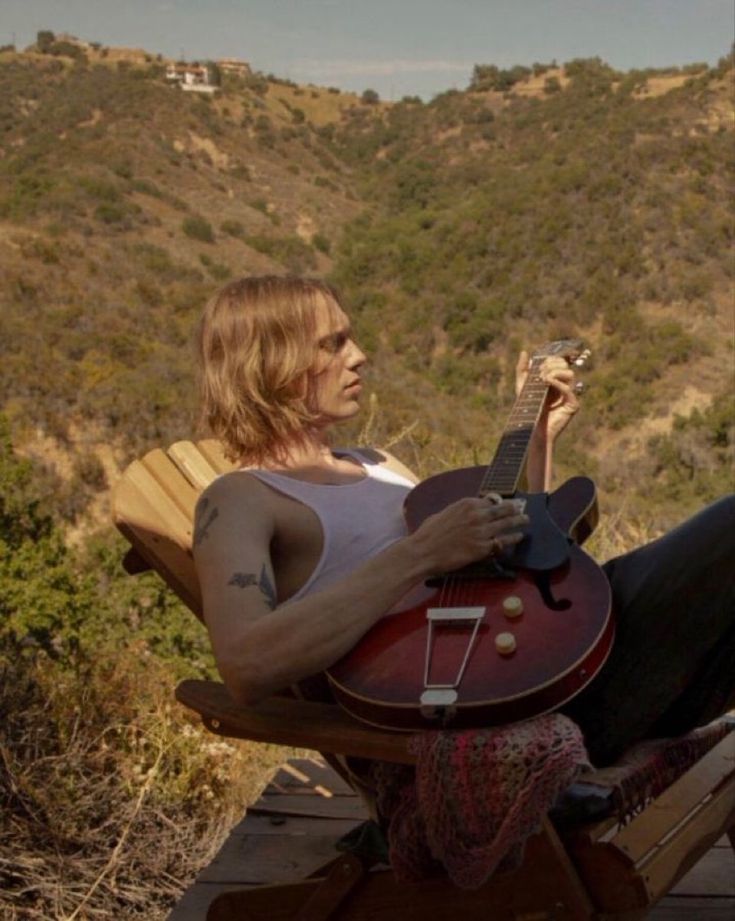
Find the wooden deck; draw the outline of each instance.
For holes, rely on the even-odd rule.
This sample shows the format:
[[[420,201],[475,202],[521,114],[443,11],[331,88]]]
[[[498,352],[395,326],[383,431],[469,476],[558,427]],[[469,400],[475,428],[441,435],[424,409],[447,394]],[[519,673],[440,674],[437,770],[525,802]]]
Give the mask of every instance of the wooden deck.
[[[296,881],[312,873],[335,856],[334,842],[366,817],[361,801],[341,779],[315,755],[313,759],[294,760],[285,765],[244,818],[233,830],[213,862],[205,868],[169,916],[168,921],[205,921],[207,908],[214,897],[223,891],[268,883]],[[735,856],[727,838],[723,838],[649,915],[650,921],[735,921]]]

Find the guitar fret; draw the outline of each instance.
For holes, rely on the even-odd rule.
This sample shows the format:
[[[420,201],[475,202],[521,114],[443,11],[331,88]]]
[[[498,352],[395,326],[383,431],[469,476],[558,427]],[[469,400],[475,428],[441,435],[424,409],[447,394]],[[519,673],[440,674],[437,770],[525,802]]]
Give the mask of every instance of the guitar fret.
[[[479,491],[480,495],[490,492],[494,492],[504,495],[511,495],[516,491],[531,438],[550,387],[541,380],[539,370],[544,356],[535,356],[532,360],[529,374],[510,414],[494,456],[486,471]]]

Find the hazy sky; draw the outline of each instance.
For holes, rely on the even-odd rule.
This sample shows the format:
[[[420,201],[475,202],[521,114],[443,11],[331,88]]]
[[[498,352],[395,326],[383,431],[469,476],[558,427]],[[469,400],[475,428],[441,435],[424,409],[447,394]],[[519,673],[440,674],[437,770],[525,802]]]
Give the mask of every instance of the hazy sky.
[[[39,28],[69,33],[105,44],[132,46],[190,60],[240,56],[257,69],[291,79],[360,91],[370,86],[388,99],[416,93],[426,98],[452,87],[465,88],[475,63],[508,65],[597,56],[617,68],[678,65],[699,61],[714,63],[731,48],[735,26],[732,0],[0,0],[0,45],[14,40],[19,48],[32,43]]]

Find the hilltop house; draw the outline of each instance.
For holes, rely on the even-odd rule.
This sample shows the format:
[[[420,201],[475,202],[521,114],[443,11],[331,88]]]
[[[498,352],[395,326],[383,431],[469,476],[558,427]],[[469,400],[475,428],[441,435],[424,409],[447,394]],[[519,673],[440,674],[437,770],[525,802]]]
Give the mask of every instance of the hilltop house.
[[[213,94],[217,91],[218,87],[213,84],[209,68],[205,65],[201,65],[196,63],[168,63],[166,70],[166,80],[172,84],[177,84],[185,91]]]
[[[222,73],[230,73],[242,77],[248,77],[252,72],[250,65],[246,62],[235,58],[224,58],[216,61],[217,65]]]

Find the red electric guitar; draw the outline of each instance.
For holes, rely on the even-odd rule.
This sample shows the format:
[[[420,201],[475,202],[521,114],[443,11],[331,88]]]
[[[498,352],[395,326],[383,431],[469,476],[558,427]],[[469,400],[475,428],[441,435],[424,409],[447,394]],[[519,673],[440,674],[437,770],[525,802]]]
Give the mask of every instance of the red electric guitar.
[[[550,388],[539,377],[544,358],[558,354],[579,365],[589,353],[582,351],[581,342],[565,340],[548,345],[534,354],[527,379],[517,399],[490,467],[465,468],[431,477],[411,490],[403,507],[410,532],[427,518],[462,497],[523,498],[530,521],[523,540],[508,552],[432,580],[435,593],[421,605],[381,619],[362,639],[354,649],[326,672],[337,701],[354,716],[373,725],[400,730],[493,725],[525,719],[557,708],[584,689],[606,661],[614,638],[610,588],[603,570],[578,546],[591,532],[597,519],[595,486],[585,477],[571,478],[552,494],[517,492],[531,437]]]

